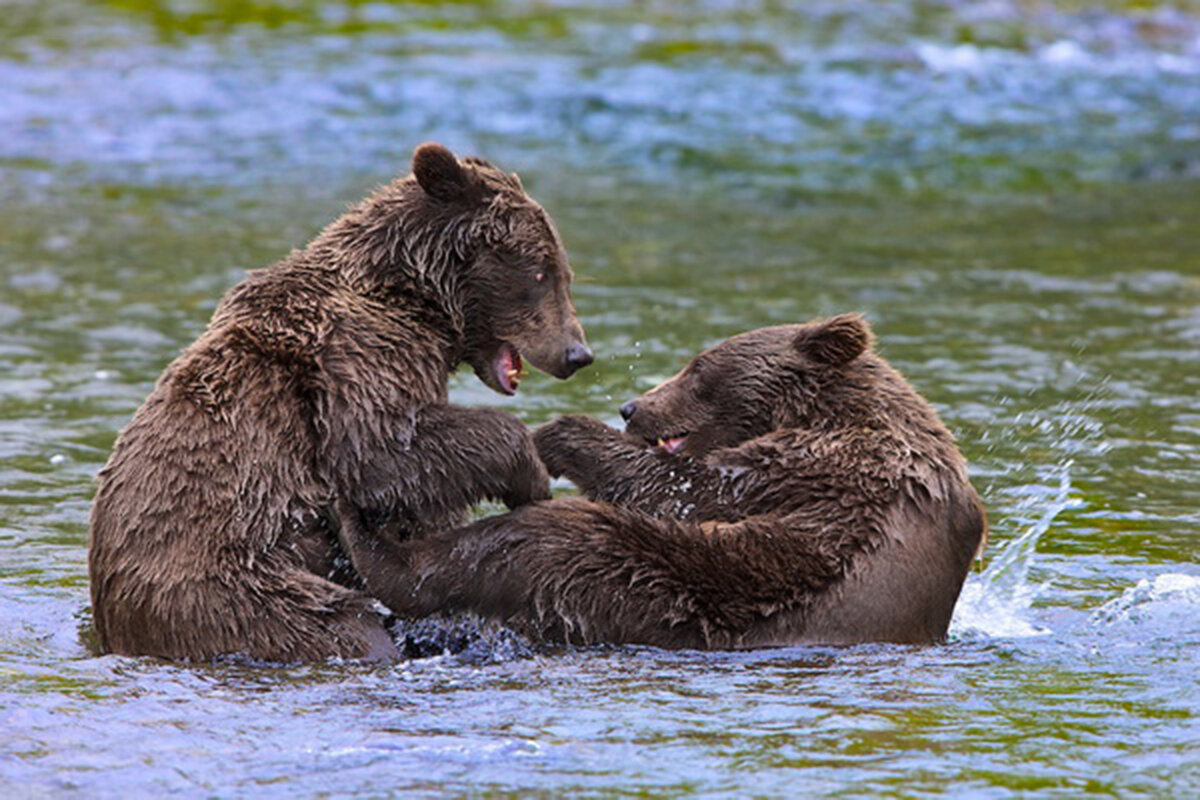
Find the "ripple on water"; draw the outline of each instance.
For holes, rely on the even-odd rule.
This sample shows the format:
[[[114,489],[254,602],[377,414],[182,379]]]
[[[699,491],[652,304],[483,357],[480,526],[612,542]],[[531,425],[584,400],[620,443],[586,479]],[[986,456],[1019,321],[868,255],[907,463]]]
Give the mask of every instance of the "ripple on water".
[[[122,46],[38,50],[19,60],[0,61],[0,117],[10,131],[0,155],[145,168],[152,177],[218,177],[222,171],[253,173],[268,164],[357,166],[395,150],[396,132],[446,131],[501,151],[514,143],[598,163],[652,167],[669,176],[676,168],[734,167],[821,188],[937,185],[943,187],[1041,184],[1054,177],[1089,178],[1119,169],[1190,170],[1199,162],[1181,146],[1182,166],[1174,167],[1142,142],[1197,138],[1189,113],[1199,104],[1195,19],[1182,15],[1173,35],[1151,42],[1133,25],[1116,36],[1104,28],[1115,16],[1041,12],[1009,22],[1019,33],[989,42],[951,42],[995,21],[962,22],[952,3],[923,35],[892,42],[894,31],[847,23],[832,43],[802,14],[767,14],[770,23],[753,31],[733,8],[708,8],[705,18],[652,12],[651,40],[638,42],[628,34],[642,21],[629,7],[516,7],[498,12],[482,3],[444,8],[373,5],[374,22],[347,36],[332,20],[285,26],[232,26],[209,36],[155,37],[136,14],[99,21],[118,28]],[[539,33],[538,16],[555,18],[564,35],[547,39]],[[98,21],[93,10],[80,9],[79,33]],[[1023,169],[1007,163],[1014,149],[1022,153]],[[913,18],[904,18],[895,29],[912,33]],[[504,36],[489,28],[507,23]],[[860,16],[879,16],[875,5]]]
[[[62,3],[8,3],[0,26],[0,596],[0,794],[65,796],[592,795],[1028,795],[1195,796],[1200,768],[1195,566],[1200,560],[1197,477],[1200,303],[1196,249],[1200,18],[1182,7],[988,3],[798,4],[783,10],[714,2],[695,13],[637,3]],[[371,185],[402,169],[412,144],[433,137],[516,169],[557,218],[581,280],[575,297],[599,360],[569,383],[532,375],[518,398],[499,398],[466,372],[451,383],[455,402],[506,407],[532,424],[571,410],[615,421],[618,403],[676,371],[699,347],[749,327],[860,308],[876,325],[882,349],[938,407],[965,449],[994,523],[986,570],[968,579],[949,643],[935,647],[786,648],[746,653],[673,653],[647,648],[527,649],[484,638],[474,654],[414,658],[398,666],[165,664],[87,652],[86,519],[94,472],[165,364],[198,333],[226,286],[298,245]]]

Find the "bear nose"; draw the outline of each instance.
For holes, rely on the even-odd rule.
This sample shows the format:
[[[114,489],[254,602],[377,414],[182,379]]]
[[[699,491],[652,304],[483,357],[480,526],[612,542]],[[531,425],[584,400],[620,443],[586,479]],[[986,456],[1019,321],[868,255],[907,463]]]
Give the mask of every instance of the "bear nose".
[[[593,352],[585,344],[579,343],[571,344],[566,350],[565,355],[565,362],[575,371],[592,363],[594,359]]]
[[[619,412],[624,420],[628,422],[633,416],[637,409],[636,401],[630,400],[620,406]]]

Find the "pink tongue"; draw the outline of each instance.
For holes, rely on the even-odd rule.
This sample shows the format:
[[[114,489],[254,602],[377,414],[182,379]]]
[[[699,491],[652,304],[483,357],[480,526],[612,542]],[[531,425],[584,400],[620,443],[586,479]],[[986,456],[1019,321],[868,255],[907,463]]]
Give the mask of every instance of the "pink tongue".
[[[496,367],[497,377],[503,389],[511,394],[516,392],[519,382],[519,375],[510,375],[510,371],[520,371],[520,357],[511,346],[505,345],[502,349],[497,360]]]
[[[674,453],[681,449],[686,440],[686,436],[681,436],[663,440],[662,445],[663,448],[670,453]]]

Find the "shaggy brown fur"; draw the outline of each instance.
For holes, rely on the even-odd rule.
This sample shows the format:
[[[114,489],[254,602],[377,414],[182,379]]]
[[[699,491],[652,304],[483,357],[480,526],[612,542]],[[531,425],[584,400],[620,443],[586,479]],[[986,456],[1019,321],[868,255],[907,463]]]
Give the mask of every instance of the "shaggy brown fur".
[[[398,613],[413,615],[470,610],[505,623],[535,638],[584,643],[627,642],[694,648],[741,648],[798,643],[933,642],[944,637],[961,586],[986,530],[984,511],[951,435],[928,404],[871,347],[871,332],[861,316],[845,315],[828,320],[762,329],[736,336],[698,356],[675,377],[621,409],[629,424],[624,434],[586,417],[564,417],[540,429],[534,437],[550,473],[567,475],[589,498],[537,503],[442,536],[407,543],[389,555],[395,562],[362,565],[394,576],[390,584],[376,575],[377,596]]]
[[[501,499],[512,507],[548,496],[548,479],[524,425],[508,413],[447,405],[447,376],[462,362],[471,364],[484,383],[504,393],[515,391],[521,351],[534,365],[563,379],[592,359],[568,293],[571,275],[560,239],[547,215],[523,190],[518,179],[479,159],[457,160],[446,148],[425,144],[414,153],[413,174],[387,185],[325,229],[312,243],[269,268],[251,273],[223,299],[206,332],[169,366],[118,441],[100,479],[91,519],[89,564],[95,626],[105,651],[198,659],[234,652],[271,660],[396,657],[395,648],[353,574],[337,563],[336,530],[356,548],[461,524],[467,507],[482,498]]]

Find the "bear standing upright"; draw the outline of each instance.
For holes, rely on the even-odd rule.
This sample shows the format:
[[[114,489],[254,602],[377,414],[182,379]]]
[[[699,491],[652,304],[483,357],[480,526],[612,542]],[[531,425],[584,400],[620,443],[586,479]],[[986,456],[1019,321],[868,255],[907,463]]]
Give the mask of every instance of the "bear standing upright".
[[[827,320],[761,329],[736,336],[695,357],[678,375],[620,409],[628,424],[624,434],[586,417],[564,417],[538,430],[534,438],[550,473],[567,475],[589,497],[532,504],[444,535],[407,542],[383,561],[352,552],[372,591],[399,615],[470,610],[514,627],[535,639],[583,643],[622,642],[685,648],[745,648],[803,643],[934,642],[944,637],[969,564],[986,536],[986,516],[952,436],[923,398],[871,348],[871,330],[858,314]]]
[[[205,333],[171,364],[118,440],[100,477],[90,524],[89,569],[96,632],[105,651],[198,659],[236,652],[271,661],[332,657],[392,659],[398,655],[370,601],[338,556],[337,535],[367,549],[460,524],[469,505],[487,497],[515,506],[548,496],[548,478],[525,428],[513,415],[447,404],[447,377],[461,363],[469,363],[487,386],[507,395],[516,391],[524,357],[537,367],[562,379],[593,360],[570,298],[571,271],[557,231],[544,210],[525,193],[518,179],[477,158],[458,159],[443,146],[428,144],[414,151],[412,175],[391,182],[326,228],[312,243],[271,267],[251,273],[224,297]]]

